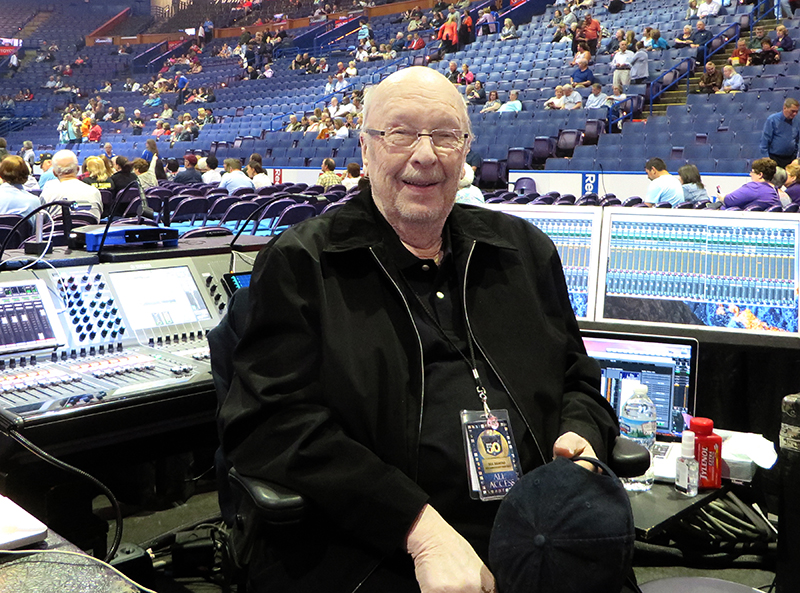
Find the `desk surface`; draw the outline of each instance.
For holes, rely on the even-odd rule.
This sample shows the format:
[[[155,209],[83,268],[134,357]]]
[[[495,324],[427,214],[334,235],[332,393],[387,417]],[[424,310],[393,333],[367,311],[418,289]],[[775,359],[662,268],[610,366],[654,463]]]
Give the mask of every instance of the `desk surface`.
[[[106,567],[89,559],[71,555],[46,553],[21,556],[17,555],[4,555],[0,553],[0,593],[52,593],[133,593],[138,590]],[[32,546],[30,550],[59,550],[77,552],[81,550],[49,529],[46,540],[37,546]]]
[[[722,489],[702,491],[695,497],[687,497],[675,491],[674,485],[655,483],[650,491],[644,492],[628,492],[633,512],[637,537],[646,540],[653,538],[660,533],[672,522],[690,513],[705,504],[719,497],[727,491],[726,485]]]

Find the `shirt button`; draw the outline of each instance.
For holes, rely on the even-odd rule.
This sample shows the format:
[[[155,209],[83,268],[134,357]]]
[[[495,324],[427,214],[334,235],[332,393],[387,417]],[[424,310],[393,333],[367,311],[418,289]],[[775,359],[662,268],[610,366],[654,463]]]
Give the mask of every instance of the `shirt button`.
[[[426,272],[430,270],[430,266],[427,264],[423,264],[421,268],[422,270],[422,271]]]
[[[444,299],[445,297],[445,295],[441,292],[437,292],[436,295],[436,297],[440,299]]]

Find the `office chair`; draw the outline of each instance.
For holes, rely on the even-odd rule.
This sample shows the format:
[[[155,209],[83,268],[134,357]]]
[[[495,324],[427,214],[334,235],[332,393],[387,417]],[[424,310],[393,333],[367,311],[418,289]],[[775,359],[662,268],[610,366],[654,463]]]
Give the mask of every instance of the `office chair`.
[[[220,446],[215,455],[219,502],[223,520],[230,529],[232,559],[241,579],[246,579],[246,569],[256,542],[270,531],[278,530],[300,524],[311,512],[302,495],[279,485],[243,475],[229,462]],[[219,407],[226,397],[233,377],[233,363],[231,355],[245,327],[249,305],[249,286],[237,290],[230,298],[226,315],[217,326],[209,332],[207,337],[211,356],[212,375]],[[633,441],[618,436],[608,466],[620,477],[631,477],[643,474],[649,466],[650,457],[646,449]],[[218,420],[218,429],[221,433],[222,428]]]

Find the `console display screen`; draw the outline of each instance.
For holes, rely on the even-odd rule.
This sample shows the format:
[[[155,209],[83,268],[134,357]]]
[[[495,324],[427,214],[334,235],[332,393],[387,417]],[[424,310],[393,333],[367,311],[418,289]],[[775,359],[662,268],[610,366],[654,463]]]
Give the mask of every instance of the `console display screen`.
[[[54,348],[64,343],[61,327],[45,285],[41,280],[32,279],[10,283],[0,283],[0,354],[4,354],[42,348]]]
[[[109,273],[110,280],[120,300],[132,330],[139,330],[200,322],[212,318],[188,266],[148,269]]]

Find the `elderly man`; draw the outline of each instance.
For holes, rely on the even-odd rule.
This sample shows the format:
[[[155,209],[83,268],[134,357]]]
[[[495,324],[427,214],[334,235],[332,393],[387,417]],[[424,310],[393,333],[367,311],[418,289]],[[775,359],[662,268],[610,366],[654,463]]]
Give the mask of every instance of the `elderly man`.
[[[717,70],[715,64],[709,61],[706,65],[704,74],[700,78],[698,85],[697,93],[715,93],[720,90],[723,80],[723,76],[721,72]]]
[[[52,157],[53,172],[59,183],[48,182],[43,189],[41,195],[43,202],[47,203],[59,200],[67,200],[76,202],[79,207],[87,208],[98,220],[101,218],[103,206],[100,191],[96,188],[79,180],[77,176],[79,172],[78,158],[71,150],[60,150]]]
[[[602,108],[607,107],[608,96],[602,92],[602,85],[595,83],[592,86],[591,93],[587,99],[585,105],[585,109]]]
[[[772,159],[781,167],[785,167],[797,157],[800,146],[800,122],[796,117],[800,108],[800,102],[793,98],[788,98],[784,101],[782,112],[771,114],[765,121],[759,146],[761,155]]]
[[[582,96],[574,90],[571,85],[563,85],[562,89],[563,93],[563,103],[561,109],[570,110],[580,109],[582,106]]]
[[[630,74],[634,53],[628,49],[628,45],[626,41],[622,41],[618,50],[614,55],[612,59],[613,75],[613,85],[623,87],[627,86],[630,82],[631,75]]]
[[[343,91],[347,87],[349,83],[347,82],[343,73],[336,73],[336,82],[334,86],[334,91],[339,92]]]
[[[500,112],[518,112],[522,110],[522,104],[519,98],[519,90],[510,90],[509,93],[509,97],[508,101],[501,106],[497,111]]]
[[[390,50],[397,52],[404,50],[405,46],[405,39],[402,31],[398,31],[395,39],[391,46]]]
[[[192,183],[203,183],[202,173],[195,168],[198,162],[197,157],[193,154],[188,154],[184,156],[184,171],[179,172],[175,177],[173,181],[177,183],[191,184]]]
[[[305,592],[492,592],[495,581],[485,562],[497,500],[479,500],[502,496],[510,484],[487,484],[475,456],[466,470],[464,434],[471,451],[490,439],[499,444],[514,434],[518,464],[520,475],[558,456],[588,455],[606,459],[617,430],[613,411],[599,392],[599,369],[585,353],[570,305],[556,248],[542,232],[522,219],[454,202],[470,141],[470,123],[463,98],[447,79],[428,67],[410,67],[390,75],[368,94],[361,140],[364,163],[372,185],[331,216],[321,216],[286,230],[261,252],[254,268],[247,327],[234,355],[235,378],[220,412],[223,446],[240,472],[280,483],[305,495],[315,513],[300,538],[282,540],[274,565],[252,560],[250,576],[282,591]]]
[[[704,0],[698,7],[697,13],[697,17],[701,19],[709,17],[713,17],[717,16],[721,8],[721,4],[716,2],[713,0]]]
[[[321,172],[315,184],[323,186],[326,190],[330,187],[336,185],[341,184],[341,177],[335,173],[335,161],[331,158],[325,158],[322,163],[321,168]]]
[[[290,132],[302,131],[303,128],[301,123],[298,120],[296,114],[290,114],[289,118],[289,122],[284,131],[292,133]]]
[[[111,143],[107,142],[106,142],[103,147],[104,153],[106,157],[110,160],[111,160],[116,156],[113,151],[113,147]]]
[[[591,13],[585,13],[584,20],[581,24],[581,35],[588,45],[590,52],[593,56],[596,54],[598,45],[602,35],[602,27],[599,21],[595,19],[593,19]]]
[[[454,84],[458,84],[459,72],[457,64],[454,60],[449,62],[448,71],[444,74],[450,82]]]
[[[139,109],[135,109],[134,112],[134,117],[130,119],[131,131],[131,135],[142,135],[145,122]]]
[[[594,76],[592,72],[588,67],[588,62],[584,59],[579,59],[577,63],[577,69],[572,73],[570,81],[573,88],[588,87],[594,83]]]

